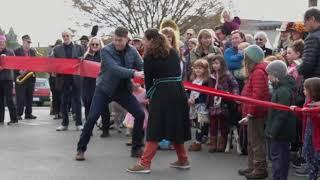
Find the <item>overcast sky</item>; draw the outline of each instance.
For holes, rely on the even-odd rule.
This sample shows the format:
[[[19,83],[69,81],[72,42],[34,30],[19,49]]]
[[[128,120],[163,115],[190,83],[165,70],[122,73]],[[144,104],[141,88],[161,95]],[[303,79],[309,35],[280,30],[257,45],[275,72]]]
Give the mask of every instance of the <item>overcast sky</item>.
[[[69,27],[75,27],[73,21],[78,16],[77,20],[82,19],[78,11],[74,10],[70,5],[70,0],[0,0],[1,7],[0,14],[1,19],[0,23],[0,27],[5,30],[8,31],[10,27],[13,27],[19,39],[25,34],[29,34],[32,38],[35,46],[37,46],[37,42],[39,42],[41,46],[46,46],[54,43],[55,39],[60,38],[60,33]],[[240,18],[267,20],[292,20],[301,19],[303,13],[307,7],[307,0],[234,0],[234,7],[238,10]],[[89,34],[91,30],[82,28],[77,30],[79,34]],[[226,0],[220,0],[224,2]]]

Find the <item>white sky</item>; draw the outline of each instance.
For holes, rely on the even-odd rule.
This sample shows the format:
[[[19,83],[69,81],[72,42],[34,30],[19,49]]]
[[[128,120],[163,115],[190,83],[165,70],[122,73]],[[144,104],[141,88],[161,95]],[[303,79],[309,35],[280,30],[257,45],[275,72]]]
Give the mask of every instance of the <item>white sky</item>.
[[[79,12],[71,7],[69,2],[72,0],[0,0],[1,7],[0,12],[1,21],[0,22],[0,27],[5,30],[8,31],[10,27],[13,27],[20,41],[22,35],[29,34],[33,40],[33,45],[37,47],[38,41],[42,47],[54,43],[55,39],[60,38],[60,33],[69,27],[76,27],[72,19],[80,20],[84,17],[79,16]],[[234,7],[238,10],[240,18],[267,20],[294,20],[301,19],[303,13],[307,7],[307,0],[234,0]],[[91,29],[77,28],[79,35],[90,33]],[[225,2],[228,0],[220,0]]]

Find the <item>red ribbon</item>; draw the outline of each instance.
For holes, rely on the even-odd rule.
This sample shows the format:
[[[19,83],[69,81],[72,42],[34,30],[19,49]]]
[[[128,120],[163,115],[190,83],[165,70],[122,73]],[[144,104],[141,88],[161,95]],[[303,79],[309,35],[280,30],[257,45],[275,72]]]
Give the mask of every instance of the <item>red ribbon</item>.
[[[66,74],[79,75],[85,77],[89,77],[96,78],[100,71],[100,63],[84,60],[73,59],[57,58],[33,57],[4,56],[0,57],[0,69],[10,69],[25,70],[37,72],[45,72],[62,74]],[[261,107],[279,109],[277,110],[291,111],[289,107],[287,106],[270,102],[258,100],[242,96],[236,95],[209,87],[196,85],[189,82],[183,82],[185,89],[196,91],[213,96],[219,96],[223,98],[244,103],[250,104],[254,104]],[[319,112],[320,108],[309,108],[305,109],[297,108],[293,111],[302,112]],[[135,82],[143,83],[143,79],[135,79]]]
[[[11,56],[2,56],[0,60],[0,67],[4,69],[23,70],[38,72],[43,72],[63,74],[79,75],[85,77],[89,77],[96,78],[100,70],[100,63],[91,61],[74,59],[58,58],[35,57]]]

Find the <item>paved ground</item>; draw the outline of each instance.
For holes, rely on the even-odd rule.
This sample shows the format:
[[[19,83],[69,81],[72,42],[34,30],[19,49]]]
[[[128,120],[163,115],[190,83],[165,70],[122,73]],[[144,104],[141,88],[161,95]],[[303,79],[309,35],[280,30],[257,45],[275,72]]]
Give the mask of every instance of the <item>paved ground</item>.
[[[234,154],[208,154],[206,151],[190,154],[191,158],[192,168],[190,171],[179,171],[168,167],[168,164],[176,159],[174,151],[164,151],[158,152],[152,166],[152,173],[149,175],[135,175],[126,173],[124,169],[137,161],[129,157],[129,148],[124,145],[127,140],[124,134],[112,131],[112,137],[103,140],[99,136],[100,132],[96,130],[89,145],[87,155],[86,153],[87,161],[81,162],[74,161],[75,149],[77,141],[79,137],[79,132],[75,131],[74,124],[70,125],[70,131],[64,132],[56,132],[55,128],[59,125],[60,121],[54,120],[48,114],[48,107],[35,107],[34,114],[38,116],[38,120],[27,121],[23,120],[17,127],[11,127],[4,125],[0,126],[0,180],[73,180],[103,180],[107,179],[112,180],[164,180],[168,179],[183,180],[243,180],[237,174],[238,167],[244,167],[246,163],[246,158],[238,156]],[[291,176],[289,180],[296,180],[305,179]],[[5,116],[8,117],[8,112]]]

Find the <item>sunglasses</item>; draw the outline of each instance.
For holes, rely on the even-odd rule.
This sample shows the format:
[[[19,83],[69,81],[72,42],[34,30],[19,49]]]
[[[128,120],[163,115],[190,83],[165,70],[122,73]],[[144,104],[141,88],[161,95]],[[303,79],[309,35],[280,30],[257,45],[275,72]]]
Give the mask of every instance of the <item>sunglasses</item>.
[[[254,39],[257,41],[263,41],[265,39],[259,38]]]
[[[99,44],[93,44],[95,43],[91,44],[90,46],[95,47],[99,47],[101,45]]]
[[[25,41],[29,44],[33,43],[30,41],[29,41]]]

